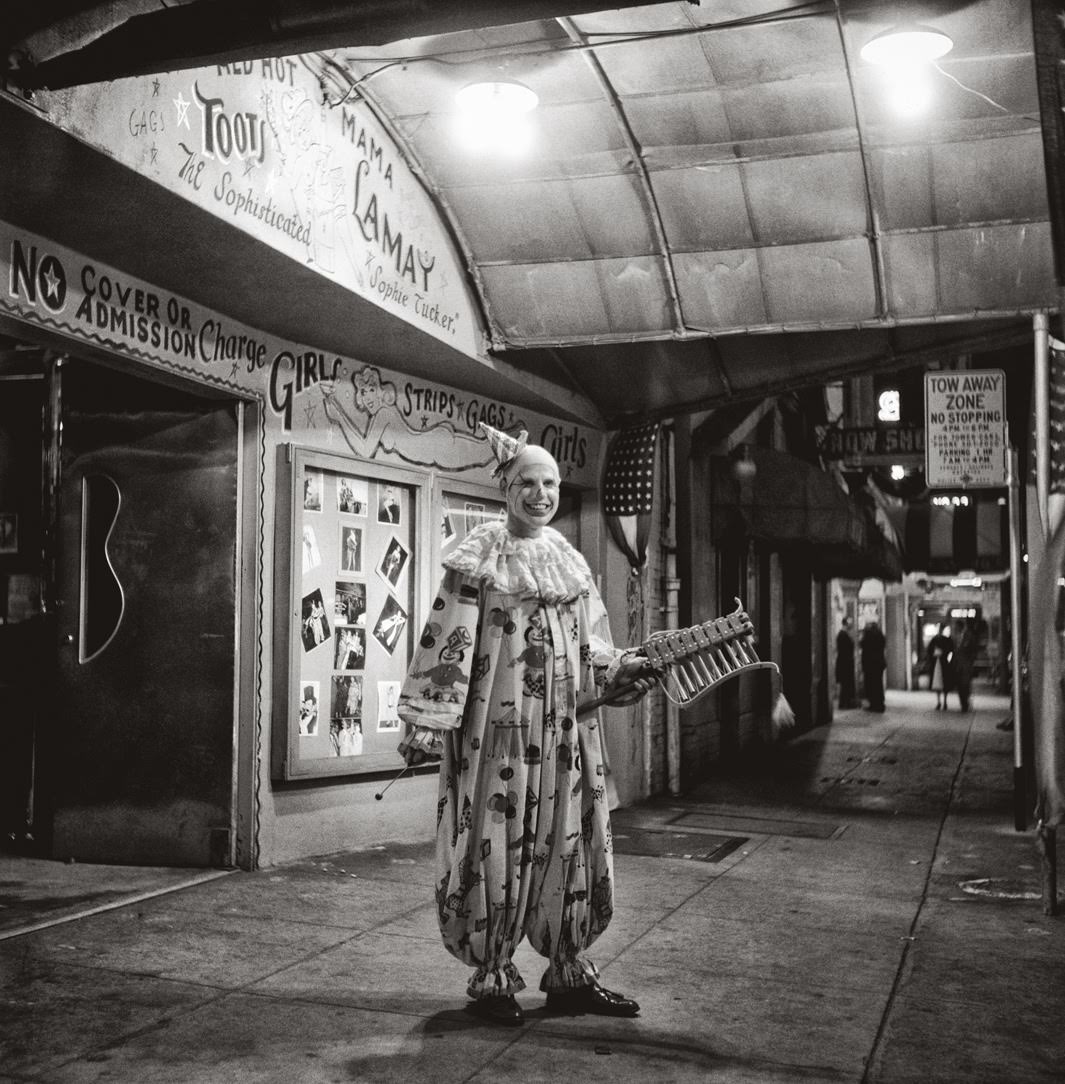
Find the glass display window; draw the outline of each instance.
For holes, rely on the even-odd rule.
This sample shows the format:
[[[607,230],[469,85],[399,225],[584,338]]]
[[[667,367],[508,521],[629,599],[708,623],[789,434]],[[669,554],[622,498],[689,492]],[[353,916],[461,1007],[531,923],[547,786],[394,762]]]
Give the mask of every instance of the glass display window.
[[[403,764],[396,747],[403,733],[398,708],[399,690],[411,658],[425,567],[427,478],[411,472],[287,445],[281,449],[277,510],[276,644],[274,774],[285,779],[385,771]]]

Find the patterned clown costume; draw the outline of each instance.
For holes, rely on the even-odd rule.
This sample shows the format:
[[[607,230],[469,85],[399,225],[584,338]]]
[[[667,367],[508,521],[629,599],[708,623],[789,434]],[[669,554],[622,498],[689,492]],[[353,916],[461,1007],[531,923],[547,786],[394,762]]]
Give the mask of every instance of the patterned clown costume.
[[[601,734],[596,714],[577,719],[577,704],[598,694],[616,675],[622,651],[613,647],[606,612],[585,560],[557,531],[546,526],[539,538],[516,537],[501,522],[476,527],[444,562],[446,570],[400,696],[400,716],[415,726],[403,744],[442,754],[437,831],[437,909],[444,944],[454,956],[476,969],[467,988],[470,998],[514,994],[526,986],[511,958],[523,935],[550,962],[539,986],[544,990],[585,985],[598,979],[598,970],[582,953],[606,928],[613,910],[612,853]]]

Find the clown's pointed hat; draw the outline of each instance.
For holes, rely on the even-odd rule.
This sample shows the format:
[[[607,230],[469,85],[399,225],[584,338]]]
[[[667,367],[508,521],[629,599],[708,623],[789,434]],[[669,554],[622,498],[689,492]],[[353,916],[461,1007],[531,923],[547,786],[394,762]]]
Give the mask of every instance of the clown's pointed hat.
[[[515,438],[482,422],[478,426],[484,433],[498,464],[493,473],[493,477],[499,477],[509,465],[527,446],[528,434],[523,428]]]

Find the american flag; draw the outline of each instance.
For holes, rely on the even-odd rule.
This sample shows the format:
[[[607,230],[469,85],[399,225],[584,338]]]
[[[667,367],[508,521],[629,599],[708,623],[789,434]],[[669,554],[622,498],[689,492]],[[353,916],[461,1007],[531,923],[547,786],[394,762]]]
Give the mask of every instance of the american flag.
[[[618,433],[608,455],[604,483],[603,510],[609,531],[635,571],[645,564],[653,507],[655,459],[659,424],[651,423],[624,430]]]
[[[1049,493],[1065,493],[1065,351],[1052,346],[1049,357]],[[1028,480],[1029,485],[1036,485],[1036,439],[1034,401],[1033,394],[1033,406],[1029,434],[1030,447]]]
[[[654,467],[658,433],[658,423],[651,423],[621,431],[617,436],[608,456],[604,485],[604,514],[623,517],[651,513],[653,501]]]

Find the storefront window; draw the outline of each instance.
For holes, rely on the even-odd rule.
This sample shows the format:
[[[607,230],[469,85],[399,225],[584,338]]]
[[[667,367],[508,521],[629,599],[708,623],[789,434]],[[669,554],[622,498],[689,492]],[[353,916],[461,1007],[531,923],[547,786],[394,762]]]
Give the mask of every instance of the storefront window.
[[[279,508],[279,547],[289,550],[288,604],[278,672],[288,675],[279,709],[278,760],[286,778],[386,770],[397,762],[402,725],[397,712],[399,692],[412,652],[419,571],[424,556],[419,552],[424,497],[420,478],[405,472],[375,467],[370,472],[364,462],[298,449],[286,480],[291,510],[286,517]],[[291,524],[293,535],[286,537],[284,523]]]

